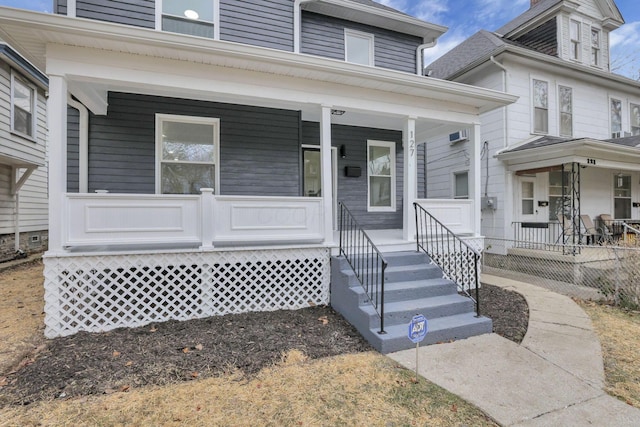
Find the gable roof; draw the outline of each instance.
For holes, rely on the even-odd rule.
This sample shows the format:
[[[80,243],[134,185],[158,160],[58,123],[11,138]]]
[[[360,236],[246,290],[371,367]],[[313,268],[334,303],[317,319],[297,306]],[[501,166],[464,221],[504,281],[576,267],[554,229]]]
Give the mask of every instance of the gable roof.
[[[14,68],[20,70],[25,77],[26,77],[32,82],[44,89],[48,89],[48,79],[44,73],[43,73],[9,45],[0,40],[0,59],[7,63]]]
[[[588,141],[605,144],[610,144],[612,148],[615,146],[637,148],[640,153],[640,136],[634,136],[602,140],[590,138],[566,138],[551,136],[543,136],[534,140],[521,145],[506,149],[500,151],[499,155],[524,151],[561,144],[565,144],[573,142]]]

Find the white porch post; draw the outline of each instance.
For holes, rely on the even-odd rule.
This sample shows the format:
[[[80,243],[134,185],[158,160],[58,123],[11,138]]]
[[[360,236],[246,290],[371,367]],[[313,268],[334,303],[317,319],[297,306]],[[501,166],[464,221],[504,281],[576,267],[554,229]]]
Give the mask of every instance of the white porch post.
[[[480,125],[479,123],[474,123],[472,127],[470,150],[469,184],[469,195],[473,202],[473,221],[472,225],[474,234],[476,236],[481,236],[481,151],[482,147]]]
[[[322,180],[323,216],[324,242],[327,245],[334,245],[333,228],[333,190],[332,186],[331,147],[332,136],[331,135],[331,106],[322,105],[322,110],[320,126],[320,141]]]
[[[201,207],[201,238],[202,240],[200,249],[213,249],[215,211],[214,213],[214,198],[213,194],[214,190],[213,188],[201,188],[201,201],[200,199]]]
[[[49,178],[48,184],[49,198],[49,239],[48,244],[50,252],[58,252],[62,251],[66,226],[64,195],[67,189],[67,82],[65,77],[57,75],[49,75],[49,96],[47,101],[48,133],[48,148],[49,166],[48,170]]]
[[[417,191],[417,149],[415,129],[416,117],[408,117],[405,122],[403,133],[403,158],[404,162],[403,185],[403,240],[413,240],[416,233],[415,217],[413,203],[415,202]]]

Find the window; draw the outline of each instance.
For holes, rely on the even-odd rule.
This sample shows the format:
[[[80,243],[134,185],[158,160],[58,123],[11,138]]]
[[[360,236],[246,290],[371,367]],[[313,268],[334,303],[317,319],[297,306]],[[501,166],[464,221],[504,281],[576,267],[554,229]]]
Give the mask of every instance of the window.
[[[523,181],[521,184],[521,188],[522,192],[521,197],[521,203],[522,215],[534,215],[534,182],[530,181]]]
[[[581,38],[581,31],[580,27],[581,25],[578,21],[570,20],[570,58],[576,60],[580,60]]]
[[[345,61],[358,64],[373,66],[374,64],[374,37],[372,34],[364,33],[357,31],[345,29],[344,35],[345,39]]]
[[[591,64],[596,66],[600,66],[600,42],[601,34],[600,30],[592,28],[591,31]]]
[[[619,173],[613,177],[614,195],[614,219],[631,219],[631,176]]]
[[[533,94],[534,116],[534,133],[548,133],[548,82],[534,79],[533,82]]]
[[[559,97],[560,119],[560,136],[572,137],[572,88],[567,87],[563,86],[559,86]]]
[[[202,117],[177,116],[173,115],[156,114],[156,123],[157,159],[158,159],[156,192],[164,194],[200,194],[200,188],[213,188],[217,194],[219,172],[217,167],[219,147],[219,119]]]
[[[211,38],[214,38],[213,11],[213,0],[162,0],[162,30],[166,31]]]
[[[368,195],[368,211],[395,211],[395,143],[384,141],[367,141],[367,148]]]
[[[468,199],[469,197],[468,172],[464,172],[454,173],[454,199]]]
[[[568,214],[570,211],[570,207],[566,207],[563,201],[570,202],[571,190],[569,183],[570,183],[570,172],[552,171],[549,174],[549,220],[557,220],[559,215],[563,214]]]
[[[621,137],[622,127],[622,103],[620,100],[611,98],[610,101],[610,106],[611,110],[610,112],[611,116],[611,121],[610,125],[611,129],[611,138],[617,138]]]
[[[634,136],[640,135],[640,105],[631,103],[630,106],[630,126],[631,134]]]
[[[35,124],[36,118],[35,116],[36,106],[35,102],[36,98],[36,88],[16,74],[12,73],[11,76],[11,131],[22,135],[32,139],[35,137]]]

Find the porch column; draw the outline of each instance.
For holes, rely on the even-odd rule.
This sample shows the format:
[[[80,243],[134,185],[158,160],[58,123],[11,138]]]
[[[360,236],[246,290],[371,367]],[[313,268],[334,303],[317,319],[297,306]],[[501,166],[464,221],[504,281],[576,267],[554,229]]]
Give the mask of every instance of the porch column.
[[[48,182],[49,202],[49,252],[61,252],[63,248],[64,236],[66,232],[65,203],[64,198],[67,188],[67,82],[64,76],[54,75],[49,75],[49,96],[47,102],[48,138],[49,150],[48,148],[49,166],[48,170],[49,178]]]
[[[415,202],[417,191],[417,147],[415,137],[415,127],[416,117],[408,117],[405,122],[403,133],[403,158],[404,162],[403,181],[403,240],[414,240],[416,232],[415,216],[413,204]]]
[[[323,203],[323,216],[324,240],[325,245],[334,245],[333,228],[333,207],[331,153],[331,143],[332,139],[331,132],[331,106],[323,105],[320,124],[320,141],[321,163],[321,175],[322,183],[321,183]]]
[[[471,133],[469,177],[469,196],[473,201],[473,220],[472,225],[475,237],[481,235],[481,180],[481,153],[482,145],[481,138],[480,123],[474,123],[472,126]]]

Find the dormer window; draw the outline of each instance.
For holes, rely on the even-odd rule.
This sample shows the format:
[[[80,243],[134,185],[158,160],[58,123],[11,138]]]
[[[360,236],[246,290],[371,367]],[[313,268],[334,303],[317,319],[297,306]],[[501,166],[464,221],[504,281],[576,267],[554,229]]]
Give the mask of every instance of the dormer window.
[[[162,21],[161,25],[163,31],[173,32],[209,38],[214,38],[214,25],[213,0],[162,0]]]
[[[595,66],[600,66],[601,64],[600,56],[601,46],[601,31],[592,27],[591,32],[591,64]]]
[[[576,60],[580,60],[581,38],[580,22],[571,19],[570,24],[570,55],[571,59]]]
[[[345,51],[345,61],[358,64],[372,66],[374,65],[374,38],[373,34],[366,33],[349,29],[344,29]]]

